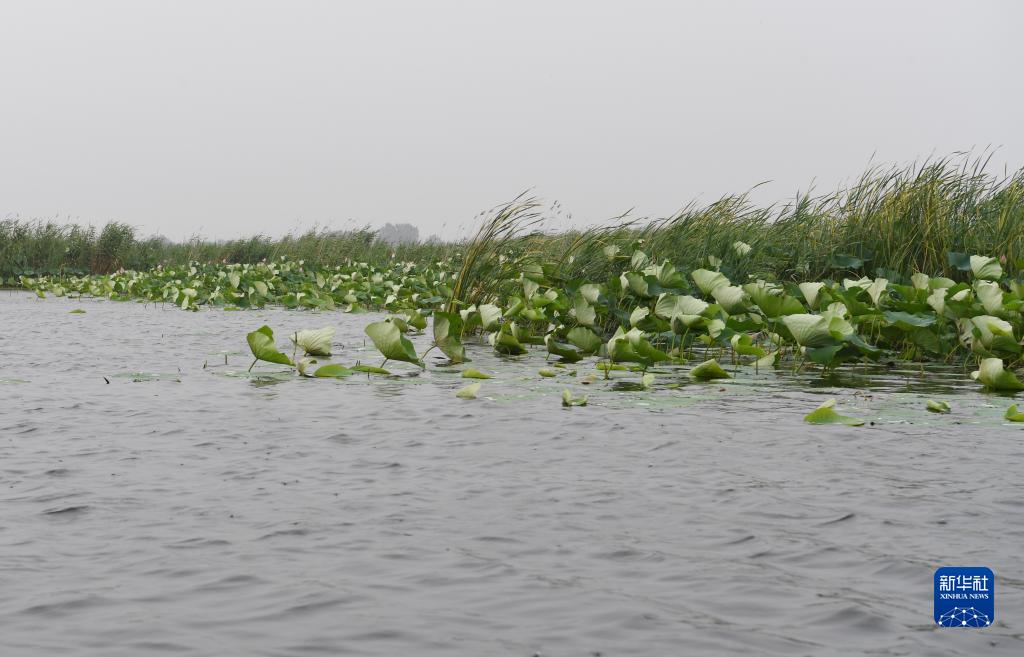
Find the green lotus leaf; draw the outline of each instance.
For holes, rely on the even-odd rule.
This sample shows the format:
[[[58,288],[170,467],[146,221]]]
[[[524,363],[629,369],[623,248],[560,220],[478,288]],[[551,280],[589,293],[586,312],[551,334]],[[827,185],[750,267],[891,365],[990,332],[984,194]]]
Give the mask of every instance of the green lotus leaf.
[[[605,256],[610,260],[611,260],[617,257],[620,251],[620,247],[617,245],[611,245],[605,246],[602,250]]]
[[[912,314],[901,311],[885,311],[883,315],[885,319],[889,324],[898,328],[904,331],[912,331],[916,329],[930,326],[936,322],[936,316]]]
[[[727,379],[732,377],[717,363],[716,359],[711,359],[700,364],[691,369],[689,376],[698,380],[705,381],[719,379]]]
[[[579,287],[579,294],[590,304],[597,304],[600,296],[601,288],[599,284],[584,284]]]
[[[747,256],[751,252],[752,248],[750,245],[741,241],[737,241],[732,244],[733,251],[741,258]]]
[[[760,358],[755,361],[755,367],[759,369],[776,367],[780,359],[780,352],[776,350]]]
[[[247,342],[254,357],[258,360],[272,363],[288,365],[294,365],[291,359],[286,355],[277,349],[272,329],[268,326],[264,325],[255,331],[247,334]]]
[[[586,406],[588,399],[585,395],[578,398],[573,398],[571,393],[568,389],[564,389],[561,397],[562,407],[582,406]]]
[[[974,278],[983,280],[998,281],[1002,276],[1003,270],[997,258],[978,255],[972,255],[970,258],[970,268]]]
[[[74,309],[70,311],[69,310],[69,314],[86,314],[86,311],[82,309]]]
[[[593,326],[596,320],[596,310],[584,297],[579,297],[574,301],[573,313],[578,323],[584,326]]]
[[[655,309],[655,315],[662,318],[670,320],[674,317],[681,316],[688,316],[699,317],[710,305],[706,302],[689,295],[676,295],[664,293],[659,296]]]
[[[407,323],[418,330],[421,331],[425,329],[427,325],[427,319],[418,311],[414,311],[407,316]]]
[[[650,308],[639,306],[630,313],[629,322],[632,327],[635,327],[650,314]]]
[[[734,350],[741,355],[747,355],[761,357],[765,355],[765,350],[754,343],[750,335],[743,333],[737,333],[730,338],[730,342]]]
[[[807,302],[808,306],[812,309],[817,309],[820,301],[821,291],[826,285],[821,282],[803,282],[797,286]]]
[[[943,315],[945,310],[946,296],[948,292],[948,288],[935,288],[929,296],[927,297],[926,302],[938,315]]]
[[[711,295],[713,291],[719,287],[731,285],[729,279],[719,272],[702,269],[698,269],[691,272],[691,276],[703,294],[707,295]]]
[[[866,289],[869,296],[876,307],[880,306],[881,297],[882,293],[887,289],[889,282],[886,278],[876,278]]]
[[[493,377],[488,374],[473,368],[469,368],[462,371],[461,376],[462,378],[481,379],[489,379]]]
[[[500,308],[493,304],[483,304],[478,307],[481,320],[481,325],[484,331],[491,331],[497,328],[502,318],[502,312]]]
[[[545,336],[544,341],[549,353],[560,357],[567,362],[577,362],[583,357],[579,352],[570,345],[558,342],[553,335],[549,334]]]
[[[538,373],[541,377],[550,378],[556,377],[558,373],[555,369],[547,367],[539,369]]]
[[[567,333],[566,338],[568,342],[579,349],[584,354],[592,354],[598,352],[603,343],[600,337],[590,329],[582,327],[575,327]]]
[[[911,275],[911,281],[914,288],[918,290],[929,290],[930,277],[926,274],[918,272]]]
[[[974,351],[981,351],[993,348],[998,338],[1008,338],[1007,342],[1011,349],[1017,346],[1013,339],[1013,327],[1009,322],[1000,318],[988,315],[981,315],[971,318],[963,318],[957,321],[961,328],[961,342]]]
[[[346,377],[352,374],[354,370],[339,364],[327,364],[320,367],[314,372],[313,376],[323,378],[341,378]]]
[[[472,383],[460,389],[456,392],[456,397],[464,399],[476,399],[479,391],[481,387],[481,383]]]
[[[829,319],[821,315],[801,314],[786,315],[782,319],[783,323],[790,332],[798,345],[805,347],[818,347],[830,344],[833,338],[829,330]]]
[[[642,375],[640,384],[643,389],[648,389],[652,386],[654,381],[655,381],[656,377],[653,373],[646,373]]]
[[[1003,311],[1003,292],[998,283],[985,280],[979,280],[974,282],[974,289],[976,298],[980,301],[986,312],[990,315],[994,315]]]
[[[804,421],[813,424],[843,424],[849,426],[860,426],[866,423],[863,420],[848,416],[838,414],[834,409],[836,403],[836,399],[829,399],[822,404],[815,410],[804,417]]]
[[[1017,405],[1010,405],[1007,409],[1004,415],[1005,419],[1012,422],[1024,422],[1024,412],[1018,412]]]
[[[926,409],[931,412],[943,414],[951,412],[951,407],[946,401],[926,400]]]
[[[489,336],[489,340],[497,353],[505,355],[520,355],[528,353],[526,348],[522,345],[514,334],[514,321],[513,326],[503,325],[497,332],[493,333]]]
[[[631,269],[638,270],[645,268],[649,264],[650,260],[649,256],[641,250],[635,250],[631,256],[630,265]]]
[[[317,363],[317,360],[310,358],[301,358],[296,364],[297,369],[301,377],[302,376],[309,376],[306,371],[309,366]]]
[[[365,332],[371,339],[376,347],[387,360],[392,360],[412,363],[423,367],[423,363],[418,357],[412,344],[404,335],[399,326],[399,322],[394,318],[389,318],[382,321],[372,323],[365,328]]]
[[[433,329],[434,343],[452,362],[457,363],[467,362],[466,351],[461,342],[461,337],[463,329],[463,321],[460,314],[437,311],[433,313]]]
[[[869,278],[865,277],[861,277],[860,279],[844,279],[842,285],[845,290],[858,289],[866,289],[872,285],[873,281]]]
[[[315,356],[331,356],[331,351],[332,341],[335,334],[335,327],[325,327],[317,330],[304,330],[298,331],[289,336],[291,341],[304,351],[306,355]]]
[[[356,372],[361,372],[369,374],[391,375],[390,371],[380,367],[362,364],[358,364],[350,368]]]
[[[741,287],[728,285],[714,287],[711,293],[712,296],[720,306],[724,309],[726,313],[733,314],[743,312],[746,307],[746,294]]]
[[[635,295],[646,298],[651,296],[648,282],[642,274],[635,272],[626,272],[621,275],[622,289],[631,291]]]
[[[1005,370],[1002,358],[985,358],[981,362],[978,370],[971,373],[971,378],[978,381],[988,389],[998,391],[1013,391],[1024,390],[1024,385],[1012,372]]]

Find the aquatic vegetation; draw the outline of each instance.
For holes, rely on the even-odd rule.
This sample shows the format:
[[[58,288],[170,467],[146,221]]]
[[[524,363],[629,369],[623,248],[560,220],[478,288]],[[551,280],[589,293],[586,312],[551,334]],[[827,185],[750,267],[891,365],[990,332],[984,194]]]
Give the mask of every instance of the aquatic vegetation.
[[[286,355],[278,350],[275,341],[272,329],[265,325],[247,335],[247,341],[251,351],[255,359],[249,369],[251,370],[255,363],[262,360],[266,362],[294,366],[293,361]]]
[[[947,402],[943,401],[929,400],[926,401],[926,410],[930,411],[930,412],[943,414],[951,412],[951,407]]]
[[[295,332],[290,336],[290,340],[307,355],[312,356],[331,356],[332,341],[336,330],[334,327],[325,327],[318,330],[304,330]]]
[[[971,377],[989,389],[999,391],[1013,391],[1024,390],[1024,384],[1012,372],[1005,370],[1002,358],[986,358],[981,361],[979,369],[971,373]]]
[[[816,409],[804,417],[805,422],[813,424],[841,424],[849,426],[860,426],[866,423],[862,419],[841,415],[834,410],[836,399],[828,399]]]
[[[724,371],[715,359],[711,359],[700,364],[693,368],[690,372],[690,376],[695,379],[703,381],[732,378],[728,373]]]
[[[382,321],[373,323],[366,327],[365,332],[371,338],[376,348],[385,356],[385,361],[394,360],[412,363],[424,367],[423,363],[417,355],[411,342],[402,334],[403,322],[397,318],[390,317]]]
[[[456,393],[456,397],[464,399],[477,399],[477,394],[481,388],[481,383],[472,383],[460,389]]]
[[[86,314],[86,311],[82,309],[74,309],[70,311],[69,310],[69,314]]]
[[[582,406],[586,406],[588,402],[588,398],[586,395],[579,397],[574,397],[569,389],[564,389],[561,396],[561,403],[563,407]]]
[[[1017,405],[1012,405],[1007,408],[1003,418],[1012,422],[1024,422],[1024,412],[1019,412],[1017,409]]]
[[[484,379],[488,379],[492,378],[492,376],[473,368],[468,368],[462,371],[461,376],[463,378]]]

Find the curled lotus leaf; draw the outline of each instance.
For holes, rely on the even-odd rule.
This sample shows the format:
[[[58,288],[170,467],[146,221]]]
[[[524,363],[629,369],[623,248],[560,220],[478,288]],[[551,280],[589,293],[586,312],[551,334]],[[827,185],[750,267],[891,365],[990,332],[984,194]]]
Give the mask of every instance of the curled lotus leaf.
[[[478,393],[481,388],[481,383],[472,383],[460,389],[456,393],[456,397],[464,399],[476,399]]]
[[[366,327],[365,332],[371,339],[376,347],[386,359],[412,363],[423,367],[422,362],[417,355],[411,342],[404,336],[399,324],[405,322],[399,322],[394,318],[389,318],[379,322],[372,323]]]
[[[325,327],[317,330],[301,330],[294,333],[288,338],[308,356],[331,356],[331,351],[332,343],[335,333],[335,327]]]
[[[255,331],[247,334],[247,342],[254,357],[258,360],[272,363],[288,365],[294,365],[291,359],[286,355],[278,350],[274,338],[273,330],[268,326],[264,325]]]
[[[1005,369],[1001,358],[985,358],[981,362],[978,370],[971,373],[972,379],[979,381],[985,388],[996,391],[1015,391],[1024,390],[1024,384],[1011,372]]]
[[[715,359],[711,359],[696,366],[690,371],[689,376],[695,379],[705,381],[719,379],[727,379],[732,377],[721,367]]]
[[[710,295],[719,287],[732,285],[728,278],[720,272],[703,269],[698,269],[691,272],[691,277],[703,294]]]
[[[804,417],[805,422],[813,424],[841,424],[849,426],[860,426],[865,424],[864,420],[848,416],[841,415],[834,410],[836,399],[829,399],[823,403],[816,409]]]
[[[1003,271],[999,261],[997,258],[978,255],[972,255],[970,258],[970,269],[974,278],[983,280],[996,281],[1002,277]]]

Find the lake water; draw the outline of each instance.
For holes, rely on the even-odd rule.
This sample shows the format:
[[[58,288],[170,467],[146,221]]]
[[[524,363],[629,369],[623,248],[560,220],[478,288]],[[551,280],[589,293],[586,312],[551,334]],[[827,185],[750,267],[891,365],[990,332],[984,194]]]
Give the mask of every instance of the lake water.
[[[337,326],[335,362],[381,363],[361,331],[374,316],[268,310],[183,312],[175,308],[97,300],[39,299],[26,293],[2,291],[0,309],[0,654],[6,656],[445,655],[1024,655],[1024,428],[1000,420],[1011,399],[981,393],[959,368],[898,367],[822,381],[812,374],[742,372],[726,383],[690,384],[683,370],[662,369],[650,391],[622,390],[640,375],[619,371],[612,382],[579,383],[594,362],[577,363],[578,377],[539,378],[543,355],[501,362],[485,345],[469,345],[474,367],[493,373],[476,400],[458,400],[453,393],[468,382],[431,355],[427,371],[395,364],[393,377],[305,380],[268,374],[274,367],[258,367],[250,378],[245,333],[268,323],[282,340],[293,329]],[[932,574],[945,564],[989,566],[997,576],[996,624],[983,630],[939,629],[932,620]],[[874,422],[860,428],[806,425],[801,418],[827,397],[837,397],[840,412]],[[562,389],[591,395],[588,407],[561,409]],[[925,398],[947,399],[954,413],[938,417],[923,411]],[[430,338],[413,338],[421,352]]]

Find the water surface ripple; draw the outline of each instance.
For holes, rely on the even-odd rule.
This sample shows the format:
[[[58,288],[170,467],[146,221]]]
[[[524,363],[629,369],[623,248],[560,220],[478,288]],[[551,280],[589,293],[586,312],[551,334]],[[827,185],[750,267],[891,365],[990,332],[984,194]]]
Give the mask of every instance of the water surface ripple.
[[[369,317],[279,310],[184,312],[171,307],[89,300],[46,299],[6,290],[0,294],[0,650],[3,656],[448,655],[1024,655],[1024,593],[1022,583],[1024,431],[998,419],[1011,400],[979,393],[959,370],[894,371],[865,386],[856,370],[824,383],[811,375],[746,374],[723,384],[690,384],[680,371],[662,370],[652,391],[617,392],[612,384],[579,385],[593,364],[581,364],[578,378],[539,379],[540,356],[500,363],[482,346],[469,348],[476,367],[496,373],[473,402],[453,397],[466,380],[438,369],[393,368],[402,377],[335,381],[246,379],[245,333],[267,322],[279,333],[331,324],[338,327],[339,362],[380,362],[361,335]],[[931,620],[932,572],[942,565],[989,565],[997,575],[996,626],[978,632],[937,629]],[[875,422],[862,428],[807,426],[800,418],[827,396],[836,396],[842,411]],[[558,396],[564,387],[592,395],[590,407],[562,410]],[[932,417],[922,410],[927,396],[951,401],[952,416]]]

